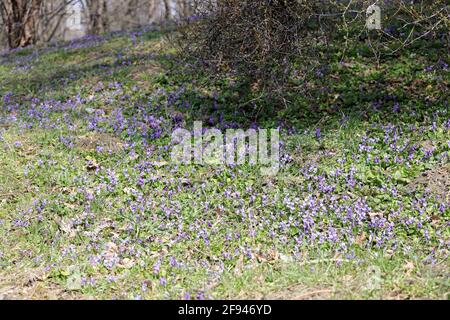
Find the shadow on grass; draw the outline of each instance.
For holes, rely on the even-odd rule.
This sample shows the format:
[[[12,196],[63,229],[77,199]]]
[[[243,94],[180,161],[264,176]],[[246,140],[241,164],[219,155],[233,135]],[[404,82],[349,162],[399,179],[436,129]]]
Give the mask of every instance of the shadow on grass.
[[[435,111],[448,108],[448,97],[445,93],[448,88],[448,76],[445,78],[445,70],[436,66],[432,77],[424,77],[419,75],[423,70],[423,66],[436,64],[435,56],[445,56],[446,48],[442,45],[431,53],[423,49],[413,48],[403,54],[403,60],[386,61],[379,68],[374,61],[362,61],[356,51],[349,61],[364,62],[366,71],[373,70],[370,74],[348,65],[339,65],[335,62],[333,67],[328,66],[319,74],[312,77],[288,91],[282,99],[274,99],[269,92],[261,96],[259,92],[253,92],[249,83],[222,78],[211,79],[207,71],[196,68],[187,70],[183,56],[171,56],[163,52],[144,54],[126,52],[122,55],[115,53],[100,54],[76,64],[55,66],[46,72],[37,73],[31,70],[26,79],[9,74],[3,81],[1,88],[4,95],[9,89],[16,95],[54,97],[58,99],[68,99],[78,92],[91,89],[94,84],[101,81],[133,82],[132,74],[136,72],[144,72],[150,60],[161,67],[160,73],[151,80],[155,88],[164,89],[167,94],[167,105],[171,110],[184,114],[190,120],[202,120],[205,124],[221,128],[257,126],[291,128],[298,130],[338,127],[349,121],[360,122],[369,122],[375,119],[384,123],[411,122],[422,120]],[[108,38],[88,38],[82,41],[65,45],[73,49],[68,54],[81,54],[76,48],[94,47]],[[33,52],[30,48],[14,54],[20,59],[31,59]],[[146,40],[154,40],[162,35],[151,32],[140,36]],[[6,58],[9,62],[13,57],[7,54]],[[423,61],[418,64],[418,55]]]
[[[285,96],[280,99],[273,99],[268,92],[261,99],[260,93],[250,91],[248,82],[237,83],[226,78],[211,80],[204,71],[196,69],[187,72],[183,64],[173,64],[168,73],[173,82],[183,89],[175,104],[180,112],[188,113],[191,119],[202,120],[212,126],[226,126],[247,127],[255,124],[263,126],[302,130],[322,128],[337,128],[348,122],[358,123],[375,121],[379,123],[412,123],[431,119],[434,113],[438,111],[449,113],[448,98],[448,77],[446,64],[436,61],[436,55],[444,56],[446,50],[443,44],[436,53],[429,54],[423,47],[421,51],[411,50],[406,52],[399,58],[385,61],[381,66],[377,66],[375,61],[363,61],[366,67],[362,70],[336,62],[334,66],[319,76],[312,77],[298,89],[287,90]],[[191,108],[183,108],[185,100],[189,102]],[[432,70],[423,70],[432,65]],[[356,55],[350,60],[358,60]]]

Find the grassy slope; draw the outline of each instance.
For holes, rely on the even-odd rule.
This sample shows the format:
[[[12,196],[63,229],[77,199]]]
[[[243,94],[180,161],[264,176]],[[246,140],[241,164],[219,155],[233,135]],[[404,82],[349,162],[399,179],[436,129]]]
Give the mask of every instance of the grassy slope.
[[[0,297],[51,298],[299,298],[445,298],[448,292],[449,190],[450,113],[445,93],[448,88],[448,70],[443,63],[445,48],[415,49],[400,58],[386,61],[378,68],[368,55],[356,48],[343,63],[331,63],[326,72],[309,81],[310,97],[291,95],[288,109],[281,109],[255,120],[263,127],[281,126],[286,153],[280,175],[270,178],[261,175],[256,167],[217,168],[206,166],[156,166],[156,162],[169,156],[167,147],[174,126],[191,126],[193,120],[203,120],[218,127],[249,126],[248,110],[234,112],[234,89],[230,83],[213,83],[200,75],[194,76],[181,72],[171,58],[177,52],[155,33],[145,32],[136,36],[121,35],[103,39],[92,39],[39,51],[28,49],[1,57],[0,65]]]

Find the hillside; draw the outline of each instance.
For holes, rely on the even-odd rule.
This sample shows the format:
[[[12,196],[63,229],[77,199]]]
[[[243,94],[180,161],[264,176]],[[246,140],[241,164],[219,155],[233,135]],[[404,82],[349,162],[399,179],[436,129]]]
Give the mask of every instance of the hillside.
[[[0,56],[0,298],[139,299],[284,298],[305,299],[328,298],[381,298],[385,299],[448,298],[450,198],[450,112],[448,104],[448,50],[443,44],[426,45],[419,43],[403,55],[378,64],[358,46],[350,50],[344,62],[336,58],[307,81],[309,96],[292,94],[286,106],[255,106],[242,108],[233,81],[211,81],[206,74],[188,72],[177,59],[180,52],[168,43],[166,36],[150,28],[140,31],[85,38],[44,48],[24,48]],[[282,144],[280,169],[276,176],[262,175],[259,166],[244,165],[228,166],[174,164],[170,161],[171,135],[176,128],[192,129],[194,120],[222,130],[229,128],[280,128]]]

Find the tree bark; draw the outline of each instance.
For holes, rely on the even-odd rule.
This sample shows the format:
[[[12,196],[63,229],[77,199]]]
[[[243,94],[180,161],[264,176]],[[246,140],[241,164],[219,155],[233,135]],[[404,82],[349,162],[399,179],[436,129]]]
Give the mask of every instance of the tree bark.
[[[87,13],[89,24],[89,34],[97,35],[108,30],[108,27],[107,10],[108,12],[107,3],[105,0],[87,0],[86,3],[87,8]]]
[[[41,9],[43,2],[42,0],[4,0],[0,2],[0,11],[7,37],[9,48],[13,49],[18,47],[31,45],[36,43],[37,35],[37,27],[39,22]]]
[[[22,39],[21,37],[20,42],[20,46],[24,47],[30,45],[35,44],[37,37],[37,28],[40,17],[40,12],[42,5],[42,0],[32,0],[30,6],[29,12],[24,22]]]
[[[163,0],[165,12],[165,19],[168,20],[171,18],[171,13],[169,0]]]

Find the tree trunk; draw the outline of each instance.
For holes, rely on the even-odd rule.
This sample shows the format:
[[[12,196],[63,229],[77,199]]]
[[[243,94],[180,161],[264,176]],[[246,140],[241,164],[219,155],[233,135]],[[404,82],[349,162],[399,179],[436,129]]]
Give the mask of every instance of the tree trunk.
[[[12,49],[22,46],[22,47],[34,44],[36,43],[37,36],[36,32],[40,17],[40,13],[43,1],[41,0],[4,0],[0,2],[0,13],[5,26],[8,43],[9,47]]]
[[[23,32],[22,36],[20,40],[20,46],[24,47],[30,45],[35,44],[37,37],[37,28],[40,16],[40,12],[42,4],[42,0],[31,0],[30,8],[24,22],[23,28]]]
[[[89,33],[92,34],[97,35],[103,32],[108,30],[107,7],[107,2],[104,0],[87,0],[86,3],[89,22]]]
[[[165,12],[165,20],[169,20],[171,18],[170,1],[171,0],[163,0]]]

